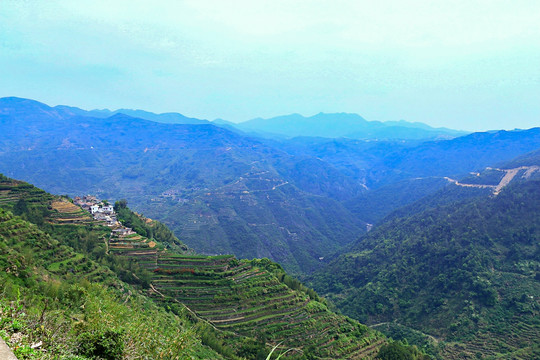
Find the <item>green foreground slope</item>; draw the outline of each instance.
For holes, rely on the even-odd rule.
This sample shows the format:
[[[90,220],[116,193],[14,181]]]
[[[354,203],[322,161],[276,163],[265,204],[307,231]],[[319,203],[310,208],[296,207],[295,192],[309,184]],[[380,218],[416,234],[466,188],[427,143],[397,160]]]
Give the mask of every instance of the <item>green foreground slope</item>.
[[[191,321],[183,314],[176,315],[166,311],[135,291],[132,287],[123,282],[110,270],[51,237],[36,226],[0,208],[0,303],[0,334],[9,344],[19,359],[118,359],[122,357],[163,359],[222,358],[219,354],[202,345],[201,337],[193,330]]]
[[[430,204],[419,203],[413,206],[424,211],[402,211],[399,217],[393,216],[377,229],[356,243],[352,249],[333,261],[312,279],[313,287],[335,302],[344,313],[391,335],[413,339],[422,339],[424,345],[444,358],[455,359],[484,358],[530,359],[540,356],[538,341],[540,337],[540,189],[539,170],[532,158],[531,166],[516,170],[514,180],[497,194],[497,189],[491,190],[493,194],[452,201],[442,192],[430,199]],[[477,177],[487,179],[494,178],[494,184],[499,182],[490,171]],[[514,170],[499,170],[509,174]],[[435,201],[437,197],[445,200]]]
[[[296,359],[374,359],[382,348],[381,354],[403,351],[418,360],[423,356],[414,348],[395,343],[389,344],[383,335],[355,321],[331,312],[313,291],[287,275],[280,266],[267,260],[238,260],[231,256],[200,256],[186,253],[184,246],[165,229],[150,220],[133,213],[122,204],[117,204],[120,219],[128,219],[142,234],[112,235],[110,229],[91,219],[87,213],[79,210],[66,198],[51,195],[26,183],[1,176],[0,181],[0,232],[1,334],[21,358],[96,359],[144,358],[155,359],[191,358],[196,359],[265,359],[272,347],[279,344],[279,351],[290,350],[285,357]]]

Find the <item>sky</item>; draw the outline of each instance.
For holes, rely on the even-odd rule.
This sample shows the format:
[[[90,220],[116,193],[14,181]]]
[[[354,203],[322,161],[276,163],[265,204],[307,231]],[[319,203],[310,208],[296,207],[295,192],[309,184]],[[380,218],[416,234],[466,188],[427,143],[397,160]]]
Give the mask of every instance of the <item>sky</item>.
[[[254,0],[155,0],[149,1],[125,0],[0,0],[0,97],[15,96],[34,99],[52,106],[61,104],[90,109],[132,108],[156,112],[178,112],[187,116],[208,119],[220,118],[235,122],[295,113],[308,116],[321,112],[346,112],[359,114],[368,120],[405,120],[471,131],[540,127],[540,1],[510,0],[415,0],[390,1]]]

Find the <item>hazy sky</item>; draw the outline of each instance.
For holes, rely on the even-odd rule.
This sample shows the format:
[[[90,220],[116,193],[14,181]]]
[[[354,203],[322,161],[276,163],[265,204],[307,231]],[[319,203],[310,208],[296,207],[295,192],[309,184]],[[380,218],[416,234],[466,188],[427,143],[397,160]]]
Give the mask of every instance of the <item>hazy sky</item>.
[[[256,117],[268,117],[296,112],[307,116],[320,112],[355,112],[370,120],[396,120],[421,121],[431,125],[473,130],[540,126],[540,1],[500,0],[363,1],[227,0],[164,1],[68,0],[0,0],[0,95],[32,98],[51,105],[64,104],[86,108],[138,108],[156,112],[176,111],[192,117],[241,121]]]

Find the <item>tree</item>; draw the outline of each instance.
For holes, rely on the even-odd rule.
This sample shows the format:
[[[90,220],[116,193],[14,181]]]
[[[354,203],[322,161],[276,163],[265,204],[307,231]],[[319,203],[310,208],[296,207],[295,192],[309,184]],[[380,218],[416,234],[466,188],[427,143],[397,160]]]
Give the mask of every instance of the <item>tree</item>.
[[[25,213],[28,213],[28,208],[27,204],[25,200],[21,198],[21,199],[18,200],[13,209],[13,213],[16,215],[20,215],[19,216]]]
[[[403,345],[399,342],[393,342],[382,346],[376,358],[383,360],[414,360],[415,358],[408,348]]]
[[[118,209],[123,209],[127,208],[127,205],[128,203],[126,199],[122,199],[120,200],[115,202],[114,209],[116,211],[120,210]]]

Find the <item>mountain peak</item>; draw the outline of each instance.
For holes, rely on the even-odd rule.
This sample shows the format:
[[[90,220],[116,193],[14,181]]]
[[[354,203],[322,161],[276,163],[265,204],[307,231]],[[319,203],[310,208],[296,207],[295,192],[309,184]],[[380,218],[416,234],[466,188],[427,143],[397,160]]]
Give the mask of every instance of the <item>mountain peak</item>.
[[[42,103],[35,100],[17,97],[4,97],[0,99],[0,106],[4,107],[5,106],[13,106],[24,107],[27,109],[51,109],[47,104]]]

